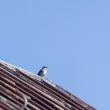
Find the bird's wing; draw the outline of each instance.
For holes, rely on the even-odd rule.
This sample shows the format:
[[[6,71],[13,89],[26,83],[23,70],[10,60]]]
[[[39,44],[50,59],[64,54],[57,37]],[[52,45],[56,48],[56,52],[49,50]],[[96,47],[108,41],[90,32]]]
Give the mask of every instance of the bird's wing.
[[[42,74],[42,70],[41,69],[38,73],[38,75],[41,75]]]

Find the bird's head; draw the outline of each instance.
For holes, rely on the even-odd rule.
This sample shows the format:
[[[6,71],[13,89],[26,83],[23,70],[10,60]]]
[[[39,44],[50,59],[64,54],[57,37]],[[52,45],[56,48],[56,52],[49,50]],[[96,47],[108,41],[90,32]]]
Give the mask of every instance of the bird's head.
[[[44,69],[48,67],[44,66],[41,68]]]
[[[45,66],[43,66],[42,69],[44,72],[45,73],[47,73],[47,67]]]

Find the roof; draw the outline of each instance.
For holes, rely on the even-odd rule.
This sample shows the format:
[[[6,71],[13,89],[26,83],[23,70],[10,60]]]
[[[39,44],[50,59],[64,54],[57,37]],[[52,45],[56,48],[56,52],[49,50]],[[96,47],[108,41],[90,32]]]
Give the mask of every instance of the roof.
[[[18,67],[12,65],[0,60],[0,100],[0,110],[97,110],[72,94],[65,90],[59,86],[46,79],[32,73]]]

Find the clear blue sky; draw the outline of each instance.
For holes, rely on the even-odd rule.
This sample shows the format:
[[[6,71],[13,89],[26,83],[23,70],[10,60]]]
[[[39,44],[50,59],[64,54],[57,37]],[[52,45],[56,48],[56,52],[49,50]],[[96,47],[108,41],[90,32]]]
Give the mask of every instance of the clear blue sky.
[[[1,0],[0,3],[0,59],[35,73],[44,65],[48,67],[48,73],[47,78],[57,84],[61,86],[74,94],[99,110],[110,110],[110,1],[102,0],[103,1],[97,0],[52,0]]]

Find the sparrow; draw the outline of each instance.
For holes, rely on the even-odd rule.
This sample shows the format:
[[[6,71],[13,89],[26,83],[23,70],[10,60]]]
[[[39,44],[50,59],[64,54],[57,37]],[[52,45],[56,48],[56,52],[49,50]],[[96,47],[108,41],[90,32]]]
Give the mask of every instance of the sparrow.
[[[37,75],[42,76],[40,77],[44,77],[47,73],[47,67],[45,66],[43,66],[39,71]]]

